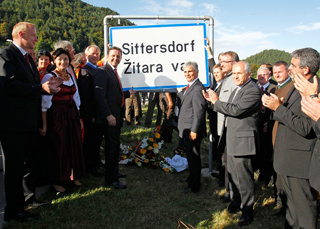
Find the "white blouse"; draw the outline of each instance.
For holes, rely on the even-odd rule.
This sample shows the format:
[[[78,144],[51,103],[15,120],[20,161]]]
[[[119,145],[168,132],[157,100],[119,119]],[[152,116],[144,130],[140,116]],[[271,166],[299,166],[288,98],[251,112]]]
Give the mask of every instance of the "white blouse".
[[[71,66],[70,65],[67,69],[67,71],[71,76],[68,81],[63,81],[63,84],[67,86],[72,86],[74,83],[76,87],[76,91],[73,97],[73,99],[75,103],[78,110],[80,109],[80,98],[78,90],[78,87],[76,82],[76,78],[73,71]],[[42,101],[41,108],[42,106],[42,111],[47,111],[52,105],[52,99],[53,95],[42,95]],[[47,73],[43,78],[41,82],[41,84],[45,83],[45,82],[49,81],[50,78],[54,76],[53,75],[52,73]],[[57,72],[56,74],[58,75]],[[72,80],[71,78],[72,76]]]

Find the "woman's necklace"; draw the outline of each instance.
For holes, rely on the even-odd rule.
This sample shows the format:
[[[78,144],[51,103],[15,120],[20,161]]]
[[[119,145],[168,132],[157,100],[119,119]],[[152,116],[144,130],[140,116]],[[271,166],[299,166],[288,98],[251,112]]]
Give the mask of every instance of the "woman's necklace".
[[[69,79],[69,75],[67,71],[66,70],[62,70],[60,71],[56,69],[55,72],[62,78],[63,78],[64,81],[68,81]]]

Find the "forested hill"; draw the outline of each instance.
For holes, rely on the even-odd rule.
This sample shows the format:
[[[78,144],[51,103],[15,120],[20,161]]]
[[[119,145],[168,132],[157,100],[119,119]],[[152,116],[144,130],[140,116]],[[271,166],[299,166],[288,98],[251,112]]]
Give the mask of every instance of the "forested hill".
[[[54,42],[63,39],[71,41],[74,45],[76,52],[82,52],[89,44],[96,44],[103,50],[103,18],[107,15],[113,15],[118,14],[110,9],[101,7],[95,7],[79,0],[0,0],[0,47],[6,45],[6,39],[11,39],[11,34],[12,28],[18,21],[28,21],[36,25],[38,36],[38,41],[35,48],[37,50],[44,48],[52,51]],[[132,23],[127,20],[121,20],[120,25],[132,25]],[[109,21],[111,25],[118,25],[118,20]]]
[[[265,50],[261,52],[251,56],[245,59],[248,63],[250,63],[253,76],[254,78],[257,70],[261,64],[265,64],[268,63],[273,64],[277,61],[281,60],[286,61],[290,66],[291,57],[290,53],[283,51],[272,49],[268,50]]]

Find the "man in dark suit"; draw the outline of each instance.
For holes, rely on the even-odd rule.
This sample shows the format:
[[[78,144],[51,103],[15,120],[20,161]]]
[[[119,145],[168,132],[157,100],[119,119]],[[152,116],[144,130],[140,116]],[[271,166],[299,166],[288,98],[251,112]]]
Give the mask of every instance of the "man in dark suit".
[[[104,77],[104,71],[98,68],[97,63],[100,57],[100,48],[95,45],[89,45],[85,50],[85,54],[87,62],[84,67],[83,66],[79,72],[78,79],[77,81],[81,100],[80,112],[80,116],[83,120],[84,127],[84,131],[83,148],[85,157],[86,169],[88,172],[95,176],[100,176],[99,170],[99,166],[101,162],[99,151],[103,136],[101,132],[95,122],[96,105],[95,101],[94,92],[94,80],[97,74],[103,74]]]
[[[260,145],[255,161],[256,161],[255,165],[255,169],[259,169],[260,172],[259,177],[259,181],[265,183],[263,184],[268,185],[272,175],[273,175],[273,168],[272,161],[273,155],[272,134],[272,130],[274,121],[270,119],[271,110],[263,106],[262,105],[259,114],[259,131]],[[266,67],[260,67],[257,72],[257,76],[258,80],[257,85],[261,91],[262,94],[274,92],[276,88],[276,84],[270,82],[270,70]]]
[[[182,149],[183,148],[187,155],[188,164],[190,173],[187,179],[188,186],[184,190],[184,192],[199,192],[200,188],[201,166],[200,149],[201,139],[205,136],[206,132],[205,120],[206,102],[202,95],[202,90],[204,90],[204,87],[198,78],[198,66],[196,62],[186,62],[183,68],[185,77],[188,82],[188,86],[181,91],[178,95],[181,100],[181,105],[178,118],[178,124],[179,136]]]
[[[286,228],[306,228],[315,229],[317,224],[317,201],[310,183],[309,177],[310,165],[313,149],[316,140],[316,136],[312,127],[312,120],[301,111],[301,96],[298,90],[293,86],[284,100],[273,94],[269,95],[263,95],[262,99],[263,105],[274,111],[273,114],[273,119],[279,121],[276,135],[274,151],[274,169],[279,175],[287,198],[286,221]],[[291,64],[289,68],[290,74],[293,79],[299,74],[308,81],[318,80],[317,77],[313,77],[319,69],[320,59],[319,53],[315,50],[310,48],[295,50],[292,54]]]
[[[56,93],[61,89],[57,87],[62,83],[58,79],[54,79],[46,83],[41,86],[40,79],[36,66],[31,57],[26,51],[33,49],[37,40],[36,29],[33,24],[26,22],[20,22],[13,27],[12,33],[13,43],[0,51],[0,138],[5,158],[5,181],[6,203],[4,221],[15,219],[21,221],[25,221],[37,219],[37,216],[24,210],[25,200],[29,202],[35,200],[34,193],[37,178],[34,173],[37,168],[37,133],[39,126],[41,110],[40,108],[42,91]],[[27,168],[27,173],[24,172]],[[24,198],[24,191],[26,195]]]
[[[228,208],[228,213],[234,213],[241,210],[242,214],[239,222],[239,226],[244,226],[250,224],[253,219],[254,189],[254,181],[252,160],[257,151],[258,133],[258,114],[261,104],[260,102],[261,94],[259,90],[251,79],[250,65],[246,62],[241,61],[234,64],[232,68],[232,75],[234,82],[237,87],[231,94],[228,102],[224,102],[220,101],[218,95],[214,91],[209,89],[208,93],[204,93],[204,97],[214,105],[214,110],[225,115],[227,124],[226,142],[227,152],[227,168],[229,176],[229,182],[231,186],[230,194],[231,202]]]
[[[122,56],[122,50],[116,46],[108,49],[107,61],[102,68],[105,71],[103,76],[96,77],[94,85],[95,87],[95,91],[96,103],[98,111],[97,116],[97,123],[103,124],[103,132],[105,139],[105,164],[106,162],[105,181],[107,186],[112,186],[118,189],[125,189],[126,185],[119,181],[119,163],[118,165],[120,148],[120,133],[123,122],[124,104],[125,99],[120,79],[117,71],[117,67],[121,60]]]

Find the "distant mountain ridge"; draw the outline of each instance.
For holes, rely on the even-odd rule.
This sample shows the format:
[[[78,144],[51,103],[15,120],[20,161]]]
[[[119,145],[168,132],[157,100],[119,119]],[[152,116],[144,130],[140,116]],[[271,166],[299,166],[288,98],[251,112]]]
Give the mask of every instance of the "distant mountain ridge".
[[[265,63],[273,64],[279,60],[286,61],[290,66],[291,56],[289,52],[273,49],[268,49],[270,50],[265,50],[261,52],[251,56],[245,59],[250,65],[251,66],[252,76],[255,77],[256,77],[256,73],[261,64],[267,64]]]
[[[11,34],[12,28],[18,21],[28,21],[36,25],[38,36],[38,41],[35,48],[37,50],[42,49],[53,50],[53,43],[61,39],[72,41],[77,52],[82,52],[89,44],[96,44],[103,50],[103,18],[107,15],[116,15],[118,13],[108,8],[96,7],[78,0],[0,0],[0,47],[5,46],[6,44],[6,39],[11,39]],[[127,20],[121,20],[120,25],[132,25],[134,24]],[[118,26],[118,20],[111,20],[109,25]]]

